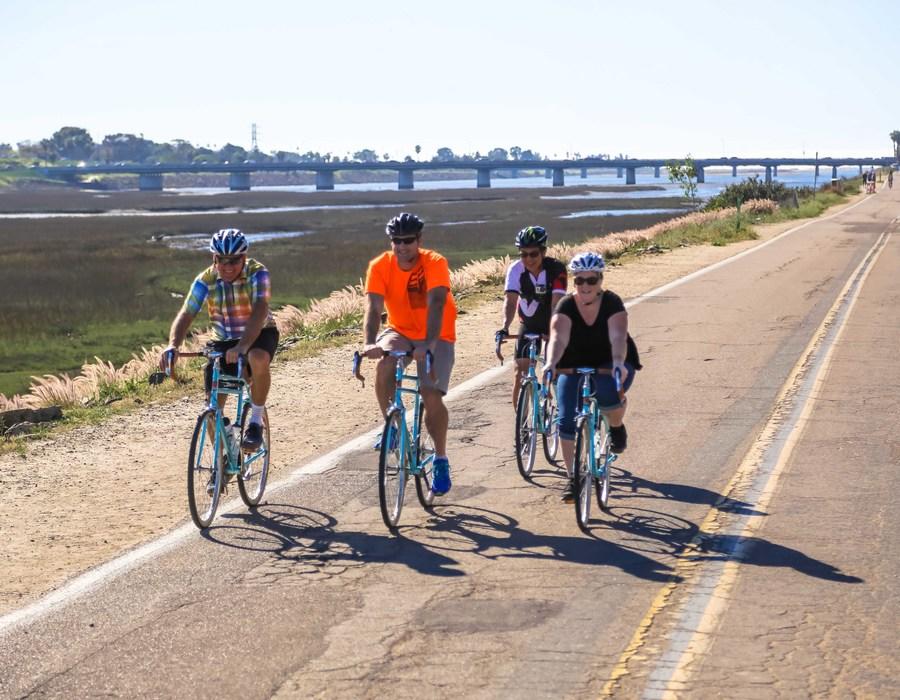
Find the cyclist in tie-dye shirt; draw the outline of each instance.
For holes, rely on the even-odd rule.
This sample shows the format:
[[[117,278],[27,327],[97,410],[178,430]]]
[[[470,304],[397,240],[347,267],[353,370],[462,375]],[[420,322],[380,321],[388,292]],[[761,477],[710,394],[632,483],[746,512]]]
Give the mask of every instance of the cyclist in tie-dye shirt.
[[[236,229],[222,229],[212,236],[209,248],[213,256],[213,264],[196,277],[181,310],[173,322],[169,336],[169,345],[163,353],[161,367],[170,359],[173,363],[193,321],[205,303],[209,316],[214,337],[208,345],[217,350],[226,352],[223,371],[235,375],[238,355],[246,355],[248,373],[251,377],[251,414],[242,445],[245,450],[257,450],[262,438],[261,422],[270,385],[270,364],[277,348],[279,334],[269,307],[271,293],[269,271],[259,262],[247,256],[249,245],[243,233]],[[206,371],[206,391],[210,392],[211,368],[208,364]]]

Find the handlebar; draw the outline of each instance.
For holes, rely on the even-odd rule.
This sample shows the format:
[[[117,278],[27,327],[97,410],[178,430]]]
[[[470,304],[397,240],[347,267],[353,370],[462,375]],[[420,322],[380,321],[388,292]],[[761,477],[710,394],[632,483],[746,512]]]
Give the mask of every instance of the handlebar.
[[[148,378],[148,383],[152,385],[159,385],[167,378],[172,377],[174,373],[175,350],[169,350],[164,353],[166,360],[164,370],[153,372]],[[214,360],[225,356],[227,351],[215,350],[211,348],[205,348],[199,351],[183,352],[178,352],[178,357],[204,357]],[[243,373],[243,369],[246,358],[245,354],[239,354],[237,364],[237,369],[236,376],[241,377]]]
[[[361,373],[361,364],[365,356],[357,350],[353,352],[352,365],[352,376],[359,380],[364,388],[365,382],[365,378]],[[431,377],[433,374],[433,352],[427,349],[425,357],[425,373]],[[387,352],[383,351],[383,355],[389,355],[396,358],[413,357],[414,351],[391,351]]]

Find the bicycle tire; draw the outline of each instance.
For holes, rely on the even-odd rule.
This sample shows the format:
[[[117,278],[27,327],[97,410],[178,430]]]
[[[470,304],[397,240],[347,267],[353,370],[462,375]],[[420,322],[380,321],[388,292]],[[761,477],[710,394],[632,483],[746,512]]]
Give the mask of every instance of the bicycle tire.
[[[187,477],[188,504],[192,520],[199,529],[205,529],[209,527],[215,515],[220,497],[223,479],[224,459],[224,447],[222,443],[223,435],[216,441],[216,413],[214,409],[207,409],[198,416],[192,438],[189,454]]]
[[[537,430],[533,399],[535,388],[534,381],[525,380],[521,385],[516,408],[515,439],[516,461],[519,472],[525,480],[530,481],[534,466]]]
[[[602,474],[595,482],[597,504],[602,511],[609,511],[608,503],[611,488],[610,481],[610,474],[612,462],[610,455],[610,444],[611,438],[608,424],[605,419],[601,419],[595,431],[595,454],[598,464],[602,464]]]
[[[576,489],[575,509],[577,522],[580,529],[585,532],[589,531],[588,525],[590,518],[592,491],[591,485],[594,479],[590,469],[589,451],[593,448],[590,432],[590,425],[584,416],[579,416],[576,422],[576,440],[573,473]]]
[[[418,499],[423,508],[428,511],[432,509],[435,497],[432,488],[433,477],[432,475],[434,451],[434,443],[424,424],[424,409],[423,407],[419,430],[416,454],[419,464],[423,465],[421,472],[416,474],[415,481]]]
[[[249,508],[255,508],[259,503],[264,493],[267,481],[271,453],[270,428],[267,410],[264,408],[262,415],[262,442],[258,450],[249,454],[241,450],[241,469],[238,475],[238,487],[242,499]],[[242,439],[250,410],[248,405],[244,410],[241,422],[241,433]],[[252,462],[248,460],[256,455],[261,455]]]
[[[560,443],[559,442],[559,431],[558,408],[555,395],[555,385],[551,384],[550,388],[546,397],[543,402],[544,430],[542,434],[542,440],[544,455],[549,464],[559,467],[558,455]]]
[[[407,462],[408,458],[408,450],[401,449],[401,433],[405,428],[400,410],[396,409],[388,414],[382,436],[379,461],[379,498],[380,508],[384,523],[392,532],[397,528],[402,509],[408,472]],[[396,439],[390,439],[392,428]]]

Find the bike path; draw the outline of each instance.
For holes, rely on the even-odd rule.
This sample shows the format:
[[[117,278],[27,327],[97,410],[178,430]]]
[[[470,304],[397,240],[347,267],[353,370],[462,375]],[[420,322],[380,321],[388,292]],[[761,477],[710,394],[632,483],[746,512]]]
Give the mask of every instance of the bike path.
[[[617,465],[611,514],[598,517],[593,538],[578,532],[572,507],[559,504],[560,475],[539,465],[534,486],[523,483],[514,466],[507,375],[455,401],[450,412],[454,489],[429,516],[409,492],[399,538],[388,534],[378,514],[374,451],[360,449],[327,473],[312,475],[270,495],[256,515],[239,511],[221,516],[206,536],[198,535],[71,602],[61,610],[5,632],[0,647],[3,697],[120,695],[224,697],[367,697],[371,696],[596,697],[660,587],[676,576],[679,556],[720,494],[766,416],[780,386],[842,285],[873,241],[881,212],[869,203],[837,219],[817,224],[631,308],[631,324],[646,366],[631,392],[628,422],[632,445]],[[731,503],[730,508],[753,510],[753,503]]]

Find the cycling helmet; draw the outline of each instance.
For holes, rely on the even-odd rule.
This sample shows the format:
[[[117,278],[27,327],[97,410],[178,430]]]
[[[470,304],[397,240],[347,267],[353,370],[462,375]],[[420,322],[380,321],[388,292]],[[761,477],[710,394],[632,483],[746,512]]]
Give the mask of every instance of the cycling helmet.
[[[592,272],[602,272],[605,267],[605,263],[601,255],[589,252],[584,252],[575,255],[570,261],[568,265],[568,270],[573,273]]]
[[[395,236],[399,234],[413,234],[418,235],[422,230],[424,226],[424,222],[416,215],[404,212],[394,217],[387,223],[385,231],[388,236]]]
[[[209,249],[213,254],[225,256],[230,256],[244,254],[248,251],[249,244],[243,233],[238,229],[222,229],[214,233],[210,241]]]
[[[545,229],[540,226],[528,226],[519,231],[516,236],[515,243],[518,248],[526,247],[533,247],[535,246],[546,247],[548,235]]]

